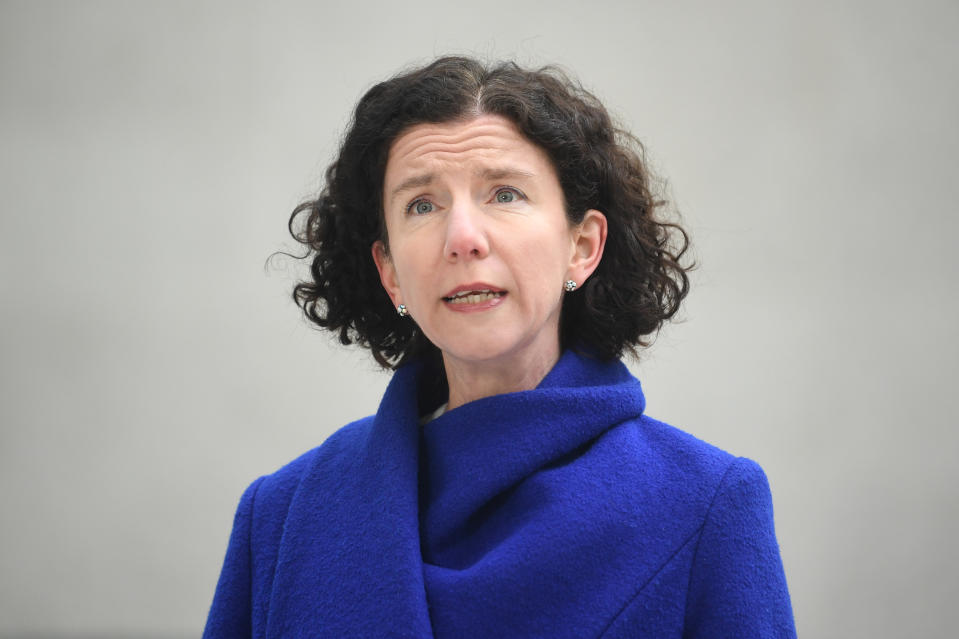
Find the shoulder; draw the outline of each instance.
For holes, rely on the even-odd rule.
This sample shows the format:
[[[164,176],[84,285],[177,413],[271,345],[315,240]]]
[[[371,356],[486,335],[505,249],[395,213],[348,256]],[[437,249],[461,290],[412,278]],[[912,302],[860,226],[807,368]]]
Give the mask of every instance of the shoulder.
[[[704,496],[710,497],[710,506],[715,506],[718,500],[737,500],[743,503],[751,503],[757,506],[764,506],[769,499],[769,486],[765,473],[759,464],[751,459],[734,455],[671,425],[643,416],[638,425],[644,439],[649,443],[651,456],[660,466],[673,468],[672,476],[690,487],[698,487]]]
[[[737,457],[678,428],[643,414],[638,419],[627,421],[610,434],[620,440],[619,445],[632,456],[629,463],[641,466],[644,474],[661,485],[662,489],[672,493],[678,492],[695,498],[700,503],[711,500],[728,470],[736,464]]]
[[[759,464],[745,457],[739,457],[664,422],[643,415],[622,423],[606,432],[594,446],[598,448],[592,472],[620,479],[613,484],[629,495],[629,499],[644,516],[653,515],[675,527],[677,533],[688,535],[701,528],[708,520],[730,517],[771,517],[771,497],[765,474]]]
[[[252,515],[260,516],[273,512],[286,512],[297,489],[306,477],[319,465],[332,466],[349,463],[356,457],[355,453],[365,440],[372,422],[372,417],[367,417],[343,426],[332,434],[320,445],[299,456],[273,472],[259,477],[249,486],[243,496],[242,503],[247,503]]]
[[[687,597],[686,624],[691,636],[700,637],[733,636],[796,637],[790,599],[775,531],[772,498],[767,478],[759,464],[749,458],[739,457],[733,459],[725,469],[709,503],[700,532],[690,573]]]
[[[711,468],[717,465],[726,465],[735,458],[732,454],[714,445],[704,441],[681,429],[644,414],[635,423],[656,452],[666,457],[671,457],[705,467]]]
[[[734,459],[723,474],[711,503],[706,523],[707,529],[712,528],[722,530],[727,537],[735,531],[743,534],[754,535],[758,531],[764,531],[772,536],[774,529],[772,496],[767,478],[759,463],[744,457]]]
[[[795,637],[790,601],[775,534],[770,490],[764,471],[754,460],[734,455],[663,422],[644,416],[613,427],[599,442],[628,472],[629,515],[643,535],[638,540],[661,539],[660,563],[653,562],[657,573],[665,581],[669,566],[678,567],[677,589],[685,594],[684,637]],[[634,622],[649,604],[649,598],[662,594],[660,582],[648,581],[617,620],[616,632]],[[649,520],[655,523],[642,527]]]

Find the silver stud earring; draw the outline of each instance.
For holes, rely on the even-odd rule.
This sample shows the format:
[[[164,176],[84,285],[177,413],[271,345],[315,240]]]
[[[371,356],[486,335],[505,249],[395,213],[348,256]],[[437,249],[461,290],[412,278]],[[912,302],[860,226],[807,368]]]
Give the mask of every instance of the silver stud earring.
[[[570,292],[574,291],[577,287],[577,283],[572,280],[565,280],[564,287],[566,292]]]
[[[397,306],[396,310],[398,315],[402,317],[406,317],[410,315],[409,314],[407,307],[403,304],[401,304]]]

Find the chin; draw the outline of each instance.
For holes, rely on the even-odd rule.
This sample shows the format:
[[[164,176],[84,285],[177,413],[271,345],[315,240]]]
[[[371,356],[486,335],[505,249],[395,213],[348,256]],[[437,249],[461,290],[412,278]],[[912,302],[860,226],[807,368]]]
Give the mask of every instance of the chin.
[[[448,340],[437,345],[445,358],[451,358],[463,362],[490,362],[508,356],[516,351],[516,344],[506,340],[493,338],[487,333],[482,336],[470,340],[466,334],[455,340]]]
[[[509,355],[509,349],[492,348],[487,345],[474,345],[469,347],[440,349],[444,357],[456,360],[463,363],[487,363],[496,361],[502,358]]]
[[[543,350],[531,341],[517,338],[513,339],[502,335],[493,340],[487,332],[484,339],[470,340],[458,340],[454,343],[448,343],[439,348],[443,354],[444,358],[451,358],[463,363],[487,364],[499,362],[510,362],[514,365],[521,366],[531,364],[538,360]]]

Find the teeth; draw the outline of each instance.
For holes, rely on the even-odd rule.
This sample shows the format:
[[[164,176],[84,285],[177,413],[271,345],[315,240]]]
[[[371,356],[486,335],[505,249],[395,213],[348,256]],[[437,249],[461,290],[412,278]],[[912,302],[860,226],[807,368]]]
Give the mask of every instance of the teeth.
[[[463,291],[451,297],[454,299],[460,297],[464,297],[469,295],[478,294],[482,294],[491,293],[490,289],[482,289],[484,290],[472,291]]]
[[[493,292],[487,289],[482,291],[465,291],[457,294],[447,299],[454,304],[476,304],[502,296],[502,293]]]

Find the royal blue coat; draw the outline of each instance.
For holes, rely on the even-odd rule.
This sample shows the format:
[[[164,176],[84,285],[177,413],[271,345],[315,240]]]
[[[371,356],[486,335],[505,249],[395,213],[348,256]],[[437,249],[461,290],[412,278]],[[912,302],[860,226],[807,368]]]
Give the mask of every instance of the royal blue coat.
[[[208,638],[391,637],[469,639],[511,637],[578,638],[654,638],[795,637],[794,621],[774,528],[771,498],[765,475],[755,462],[732,456],[646,414],[640,385],[621,362],[605,363],[568,351],[536,389],[486,398],[456,408],[421,427],[417,398],[421,365],[410,364],[396,371],[376,415],[344,426],[320,446],[251,485],[242,496],[204,635]]]

